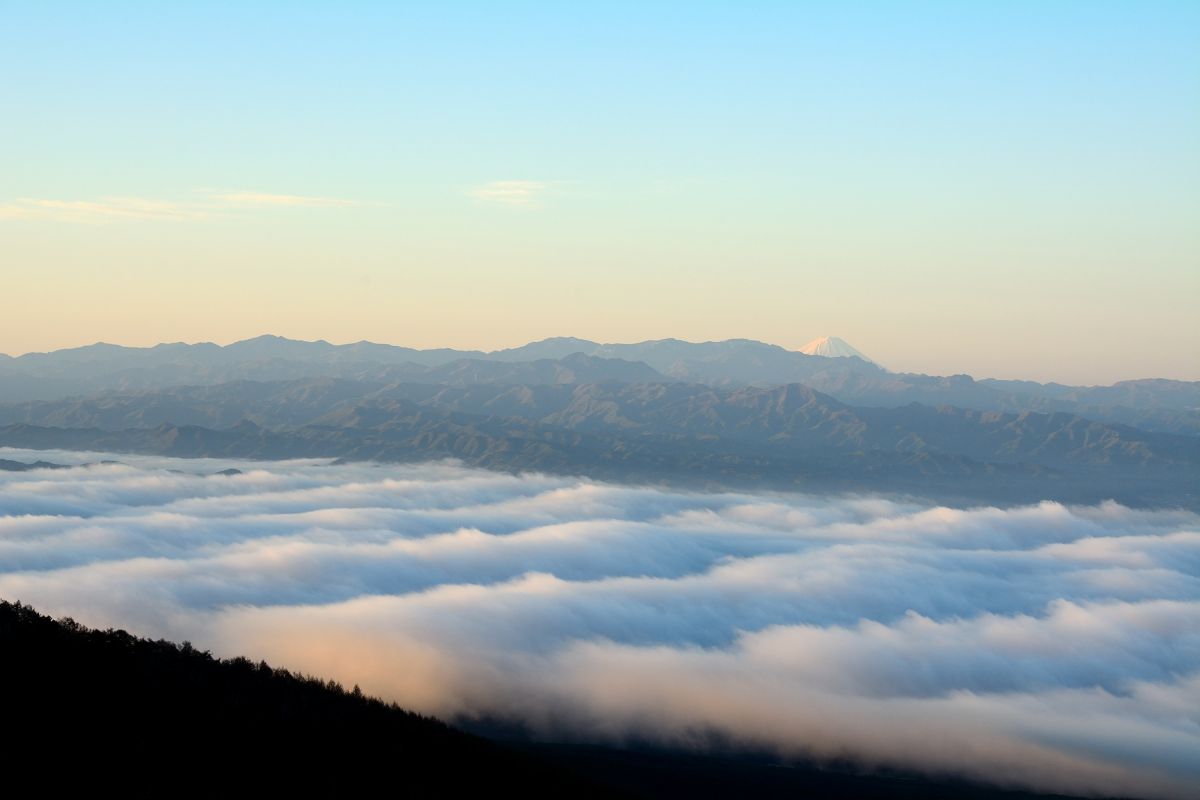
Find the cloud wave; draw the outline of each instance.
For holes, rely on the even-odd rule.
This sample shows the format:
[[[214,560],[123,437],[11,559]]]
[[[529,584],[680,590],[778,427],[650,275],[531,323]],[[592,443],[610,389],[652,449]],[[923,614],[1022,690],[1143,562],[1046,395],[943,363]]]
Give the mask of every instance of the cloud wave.
[[[126,462],[0,475],[0,595],[100,626],[118,626],[334,677],[430,714],[517,719],[546,737],[612,742],[634,739],[701,747],[715,735],[791,757],[839,758],[1061,792],[1172,798],[1189,796],[1200,776],[1200,517],[1185,511],[1136,511],[1117,505],[952,509],[867,497],[687,493],[538,475],[511,476],[440,463],[409,466],[335,465],[312,461],[261,463],[121,457]],[[5,450],[0,457],[80,464],[88,455]]]

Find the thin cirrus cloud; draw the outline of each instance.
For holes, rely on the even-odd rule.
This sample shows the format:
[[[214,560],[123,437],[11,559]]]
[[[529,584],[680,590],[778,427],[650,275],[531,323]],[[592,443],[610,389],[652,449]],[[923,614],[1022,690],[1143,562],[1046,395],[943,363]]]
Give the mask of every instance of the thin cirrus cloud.
[[[32,198],[19,198],[7,203],[0,204],[0,219],[35,220],[49,220],[73,223],[94,223],[135,220],[171,221],[203,219],[211,214],[212,209],[202,204],[133,197],[120,197],[110,196],[91,200],[67,200]]]
[[[363,205],[358,201],[339,198],[278,194],[245,191],[211,195],[212,200],[232,206],[245,207],[313,207],[350,206]]]
[[[551,739],[599,742],[638,740],[702,747],[716,737],[799,758],[838,759],[1060,792],[1157,798],[1191,797],[1200,777],[1200,517],[1191,512],[1136,510],[1116,505],[949,509],[879,498],[700,493],[603,484],[576,478],[489,473],[445,463],[416,465],[333,465],[312,461],[261,463],[118,456],[124,463],[98,463],[104,455],[6,450],[0,458],[77,464],[74,468],[0,474],[0,596],[95,625],[124,627],[144,635],[190,640],[223,655],[242,654],[352,684],[425,713],[461,720],[507,718]]]
[[[82,224],[95,224],[128,221],[189,221],[209,219],[251,209],[341,207],[363,205],[358,201],[340,198],[278,194],[252,191],[206,193],[194,200],[172,200],[119,196],[107,196],[89,200],[70,200],[35,198],[19,198],[0,205],[0,220],[41,220]]]
[[[557,182],[529,180],[503,180],[488,183],[471,189],[468,194],[476,199],[496,204],[512,206],[533,206],[549,191],[555,186]]]

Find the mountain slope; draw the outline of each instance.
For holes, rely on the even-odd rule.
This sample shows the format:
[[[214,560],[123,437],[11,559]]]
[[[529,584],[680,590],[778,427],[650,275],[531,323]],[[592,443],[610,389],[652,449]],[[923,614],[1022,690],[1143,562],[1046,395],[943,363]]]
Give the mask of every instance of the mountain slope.
[[[20,794],[23,786],[36,794],[113,793],[122,796],[364,796],[381,792],[427,796],[501,791],[540,797],[603,797],[618,796],[538,759],[493,744],[339,686],[242,659],[218,660],[189,646],[136,638],[123,631],[93,631],[68,620],[58,623],[23,606],[0,601],[0,681],[4,714],[5,787]]]
[[[634,798],[668,800],[746,796],[770,799],[817,797],[844,800],[1053,800],[1057,798],[911,774],[865,772],[859,764],[781,764],[779,757],[737,751],[722,753],[539,743],[531,741],[490,742],[327,682],[241,658],[219,660],[188,645],[138,638],[120,630],[94,631],[67,619],[55,621],[24,605],[0,602],[0,700],[6,713],[0,741],[5,757],[4,788],[20,796],[60,795],[142,797],[462,797],[509,793],[523,797]]]

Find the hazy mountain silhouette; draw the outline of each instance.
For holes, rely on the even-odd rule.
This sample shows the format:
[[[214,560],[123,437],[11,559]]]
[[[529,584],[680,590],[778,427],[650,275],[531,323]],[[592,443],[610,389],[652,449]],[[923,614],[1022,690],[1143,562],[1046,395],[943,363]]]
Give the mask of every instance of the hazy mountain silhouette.
[[[107,391],[130,391],[243,380],[291,380],[307,378],[337,378],[360,381],[465,384],[488,383],[535,384],[545,383],[638,382],[670,380],[728,386],[802,383],[847,403],[862,406],[902,406],[914,402],[986,410],[1063,412],[1165,432],[1200,434],[1200,383],[1159,380],[1126,381],[1107,387],[1077,387],[1021,381],[976,380],[966,375],[943,377],[889,372],[861,358],[811,355],[747,339],[697,343],[668,339],[629,344],[604,344],[576,338],[553,338],[491,353],[445,349],[423,350],[365,342],[342,345],[263,336],[222,347],[214,344],[163,344],[145,349],[100,344],[0,360],[0,403],[58,399]]]
[[[159,453],[186,456],[224,455],[257,458],[304,456],[405,461],[450,456],[487,468],[584,473],[615,480],[678,481],[705,485],[918,492],[931,498],[997,501],[1055,498],[1196,504],[1195,474],[1200,434],[1200,383],[1143,379],[1098,388],[891,373],[860,358],[803,354],[752,340],[695,343],[669,339],[622,345],[559,337],[491,353],[406,348],[362,342],[345,346],[264,336],[222,347],[209,343],[130,348],[102,344],[0,362],[0,397],[60,395],[0,406],[0,444]]]
[[[821,490],[841,489],[913,492],[937,499],[960,498],[1000,502],[1051,498],[1094,501],[1111,497],[1129,503],[1196,504],[1195,470],[1200,463],[1200,438],[1150,432],[1064,414],[983,412],[946,406],[854,407],[799,384],[770,387],[724,387],[676,382],[513,385],[501,384],[443,385],[310,380],[278,383],[240,382],[20,407],[26,418],[0,428],[0,445],[245,458],[319,457],[408,461],[451,456],[484,468],[580,473],[608,479]]]
[[[57,469],[64,468],[64,465],[54,463],[40,460],[32,463],[26,462],[22,462],[6,459],[0,459],[0,471],[11,472],[21,472],[42,469]]]

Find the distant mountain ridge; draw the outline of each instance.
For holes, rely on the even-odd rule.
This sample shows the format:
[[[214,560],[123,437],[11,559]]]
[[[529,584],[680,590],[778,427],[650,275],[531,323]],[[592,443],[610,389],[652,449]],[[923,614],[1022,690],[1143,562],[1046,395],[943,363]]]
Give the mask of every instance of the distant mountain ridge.
[[[445,349],[424,350],[366,342],[338,345],[323,341],[303,342],[276,336],[263,336],[227,345],[169,343],[141,349],[105,344],[0,359],[0,404],[59,400],[102,393],[150,391],[181,385],[215,385],[241,380],[294,380],[324,378],[381,383],[406,382],[455,385],[502,383],[536,385],[614,381],[628,383],[676,381],[717,386],[767,386],[801,383],[852,405],[898,407],[914,402],[991,411],[1067,412],[1104,422],[1126,424],[1155,431],[1200,434],[1200,382],[1152,380],[1122,382],[1108,387],[1077,387],[1021,381],[976,380],[965,375],[943,377],[890,372],[859,357],[811,355],[748,339],[693,343],[671,338],[630,344],[605,344],[569,337],[553,338],[491,353]]]
[[[946,406],[854,407],[800,384],[728,387],[678,382],[625,383],[465,384],[372,383],[327,379],[288,382],[237,382],[214,387],[189,387],[27,407],[25,418],[0,427],[0,446],[271,459],[313,457],[407,462],[448,456],[484,468],[582,474],[613,480],[803,490],[902,491],[936,499],[954,498],[1000,502],[1050,498],[1086,502],[1114,498],[1130,504],[1156,502],[1194,506],[1197,502],[1200,437],[1155,433],[1066,414],[984,412]]]

